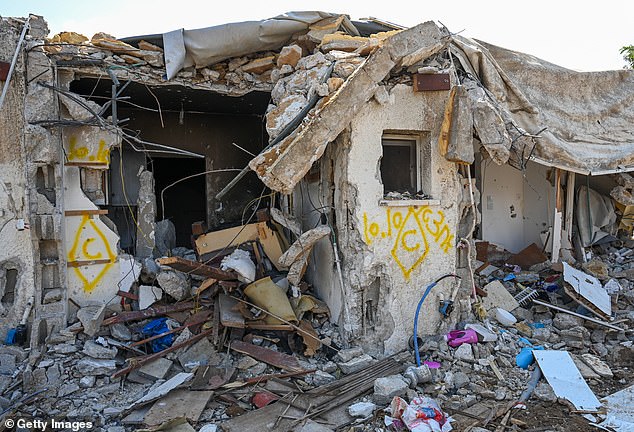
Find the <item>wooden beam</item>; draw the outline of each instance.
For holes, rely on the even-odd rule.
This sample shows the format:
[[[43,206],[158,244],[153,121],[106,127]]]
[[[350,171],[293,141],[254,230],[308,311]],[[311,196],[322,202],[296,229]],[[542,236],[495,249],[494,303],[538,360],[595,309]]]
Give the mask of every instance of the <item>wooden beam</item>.
[[[107,259],[101,259],[99,260],[85,260],[67,261],[67,267],[77,267],[95,265],[99,265],[113,263],[114,261],[115,260]]]
[[[86,167],[90,167],[88,168],[95,167],[108,167],[109,165],[108,163],[96,162],[64,162],[64,166],[69,166]]]
[[[563,199],[561,191],[561,170],[557,168],[555,172],[555,207],[552,226],[552,244],[551,261],[554,263],[559,262],[559,258],[561,246],[562,226]]]
[[[116,323],[122,323],[130,321],[139,320],[168,314],[174,312],[179,312],[196,308],[197,306],[192,302],[183,302],[169,305],[151,307],[143,310],[122,312],[117,315],[105,319],[102,323],[103,326],[107,326]]]
[[[65,216],[76,216],[91,215],[89,216],[98,215],[107,215],[109,212],[109,210],[99,209],[93,209],[89,210],[66,210],[64,213]]]
[[[236,273],[232,271],[226,271],[198,262],[189,260],[179,257],[166,257],[156,260],[161,265],[165,265],[183,273],[192,274],[209,278],[213,278],[217,280],[233,280],[237,279]]]
[[[211,334],[212,330],[211,328],[178,344],[175,344],[168,348],[162,351],[142,357],[134,357],[130,359],[130,365],[114,373],[111,377],[113,379],[117,378],[143,366],[143,365],[162,357],[169,353],[191,344]]]

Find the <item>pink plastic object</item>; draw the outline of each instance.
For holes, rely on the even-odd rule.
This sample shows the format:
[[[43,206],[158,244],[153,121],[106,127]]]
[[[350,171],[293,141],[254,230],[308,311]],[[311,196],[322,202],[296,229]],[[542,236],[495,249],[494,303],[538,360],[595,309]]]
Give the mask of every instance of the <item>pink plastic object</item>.
[[[464,343],[475,344],[478,342],[478,338],[477,334],[474,330],[470,329],[464,330],[457,330],[451,331],[444,337],[448,343],[448,345],[455,348],[463,344]]]
[[[431,369],[438,369],[442,366],[441,363],[433,361],[425,361],[422,363],[426,365]]]

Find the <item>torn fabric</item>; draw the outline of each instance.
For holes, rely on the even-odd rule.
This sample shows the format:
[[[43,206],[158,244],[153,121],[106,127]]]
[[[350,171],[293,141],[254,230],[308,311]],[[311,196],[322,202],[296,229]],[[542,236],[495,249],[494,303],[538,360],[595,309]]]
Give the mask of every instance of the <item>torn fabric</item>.
[[[634,170],[634,75],[634,71],[626,70],[599,72],[576,72],[528,55],[458,36],[454,36],[452,50],[466,71],[476,77],[491,94],[502,109],[518,127],[531,134],[547,128],[535,141],[536,145],[533,155],[536,162],[583,174],[601,174],[616,170]]]

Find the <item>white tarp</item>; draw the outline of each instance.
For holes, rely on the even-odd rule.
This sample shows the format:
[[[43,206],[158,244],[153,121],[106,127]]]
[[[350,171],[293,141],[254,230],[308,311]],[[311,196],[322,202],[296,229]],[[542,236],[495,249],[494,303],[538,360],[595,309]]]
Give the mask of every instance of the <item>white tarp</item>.
[[[163,34],[164,50],[167,78],[171,79],[184,67],[194,66],[198,68],[210,65],[229,58],[241,56],[261,51],[274,50],[282,47],[290,38],[294,34],[308,29],[311,25],[324,19],[340,16],[340,14],[328,13],[316,11],[303,11],[301,12],[290,12],[268,19],[260,21],[251,21],[225,24],[206,28],[191,30],[180,29]],[[346,17],[343,23],[344,28],[354,34],[356,30]]]
[[[478,79],[516,123],[527,132],[533,134],[547,127],[536,141],[537,145],[533,154],[537,162],[580,173],[599,174],[618,169],[634,170],[634,70],[624,70],[597,72],[576,72],[528,55],[455,35],[452,49],[465,69]]]

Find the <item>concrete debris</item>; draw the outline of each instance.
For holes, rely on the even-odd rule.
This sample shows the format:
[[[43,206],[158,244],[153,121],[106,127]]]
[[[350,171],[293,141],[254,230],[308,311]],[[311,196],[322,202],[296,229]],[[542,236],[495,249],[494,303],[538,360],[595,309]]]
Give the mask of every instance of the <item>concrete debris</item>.
[[[138,289],[139,309],[142,310],[146,309],[152,305],[156,302],[162,299],[163,293],[163,289],[153,286],[143,285],[139,285]],[[167,279],[167,276],[162,276],[163,280]],[[164,282],[167,284],[168,282]]]
[[[95,336],[99,330],[99,329],[104,318],[106,308],[106,304],[103,305],[94,305],[86,306],[82,308],[77,311],[77,317],[81,323],[83,327],[83,332],[89,336]]]
[[[398,375],[393,375],[387,377],[379,378],[374,381],[374,394],[373,398],[376,404],[381,405],[386,405],[396,396],[404,396],[409,386],[402,376]]]
[[[116,370],[116,364],[114,360],[110,360],[87,358],[83,358],[77,362],[76,367],[77,371],[83,375],[93,375],[97,376],[104,375],[108,375]]]
[[[187,275],[180,272],[167,270],[162,270],[157,277],[157,282],[163,291],[175,300],[182,300],[190,293],[190,284]]]
[[[109,326],[110,333],[112,337],[121,341],[130,341],[132,338],[132,333],[125,324],[120,323],[116,323]]]
[[[372,415],[374,411],[377,407],[374,403],[368,402],[360,402],[349,406],[348,409],[348,413],[353,417],[357,417],[366,418]]]
[[[48,31],[42,18],[32,14],[14,79],[0,77],[8,91],[0,120],[0,142],[11,145],[0,154],[0,305],[5,343],[0,349],[0,407],[8,417],[93,422],[95,430],[114,432],[137,430],[206,431],[281,430],[324,431],[446,430],[585,429],[589,421],[623,429],[631,418],[634,310],[634,176],[621,173],[600,178],[590,167],[591,203],[583,204],[584,191],[573,173],[533,167],[534,160],[563,167],[581,165],[577,150],[544,159],[552,140],[593,137],[627,147],[632,135],[615,125],[614,112],[623,113],[625,123],[631,110],[610,108],[610,122],[588,121],[588,130],[561,130],[546,106],[532,106],[517,83],[532,79],[560,91],[562,86],[525,63],[520,75],[501,66],[523,55],[462,38],[430,22],[407,29],[373,19],[360,26],[344,15],[313,13],[296,28],[295,12],[262,23],[254,52],[246,43],[233,58],[192,51],[176,66],[173,38],[197,41],[201,30],[181,30],[155,38],[125,42],[103,32],[89,38],[69,31],[44,39]],[[539,196],[554,196],[555,218],[533,202],[490,188],[481,169],[489,161],[519,168]],[[455,291],[440,285],[422,306],[418,328],[419,352],[413,355],[413,310],[424,286],[445,272],[463,277]],[[25,21],[0,16],[0,59],[11,59]],[[592,86],[566,71],[574,87],[610,99],[610,89],[599,85],[604,73],[593,74]],[[228,167],[244,167],[246,154],[255,155],[236,189],[224,193]],[[112,98],[110,85],[98,85],[105,73],[134,110]],[[512,174],[491,174],[496,185],[513,185]],[[282,36],[266,33],[282,21],[292,31]],[[524,131],[517,120],[536,113],[526,123],[537,129]],[[498,225],[491,226],[492,213],[508,214]],[[521,232],[530,245],[519,244],[513,232]],[[630,75],[618,73],[618,83],[630,84]],[[554,92],[550,97],[568,102],[570,95]],[[388,188],[391,173],[404,184]],[[386,143],[394,139],[408,144],[390,149]],[[628,155],[617,164],[626,168],[633,162]],[[401,160],[387,165],[393,149]],[[263,184],[278,194],[259,194]],[[150,92],[139,101],[140,85]],[[590,142],[583,151],[605,144]]]
[[[107,347],[92,341],[85,341],[83,349],[83,353],[90,357],[97,359],[113,359],[117,356],[118,351],[116,347]]]
[[[277,66],[280,67],[284,65],[289,65],[294,68],[302,56],[302,48],[297,45],[291,45],[282,48],[277,59]]]
[[[364,369],[374,362],[374,360],[371,356],[367,354],[362,355],[354,358],[347,362],[336,363],[341,370],[343,374],[350,374]]]

